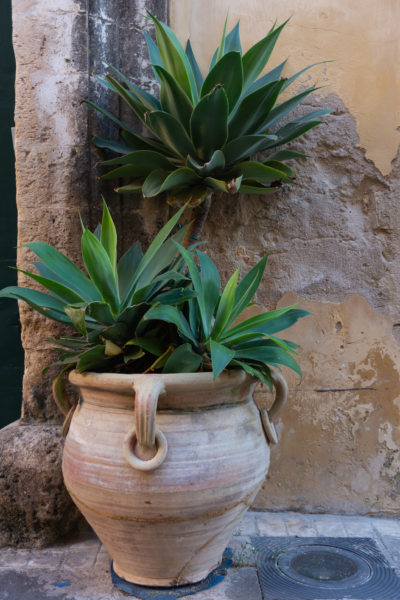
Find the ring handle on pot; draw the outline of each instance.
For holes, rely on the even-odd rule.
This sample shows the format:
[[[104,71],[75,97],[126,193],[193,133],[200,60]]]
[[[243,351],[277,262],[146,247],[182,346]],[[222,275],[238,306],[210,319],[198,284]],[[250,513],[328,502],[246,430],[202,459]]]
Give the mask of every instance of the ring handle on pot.
[[[133,387],[135,392],[135,425],[126,436],[123,445],[123,453],[126,460],[134,469],[145,471],[150,471],[155,469],[163,463],[166,457],[168,448],[167,441],[165,436],[160,429],[156,428],[156,418],[157,406],[159,395],[165,392],[164,384],[161,379],[151,375],[140,375],[135,378]]]
[[[288,395],[288,387],[286,381],[281,374],[276,371],[271,370],[271,376],[275,391],[275,399],[268,412],[264,407],[260,411],[263,428],[268,442],[272,444],[278,444],[278,439],[276,431],[271,419],[276,417],[284,407],[286,403]]]

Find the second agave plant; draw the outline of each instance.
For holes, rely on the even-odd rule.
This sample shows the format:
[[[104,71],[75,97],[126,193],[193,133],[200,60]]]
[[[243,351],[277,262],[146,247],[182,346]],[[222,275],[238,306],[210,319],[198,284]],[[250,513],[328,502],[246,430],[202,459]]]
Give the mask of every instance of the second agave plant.
[[[313,110],[300,117],[290,118],[292,111],[317,88],[312,86],[280,102],[281,95],[309,66],[289,78],[281,77],[286,61],[266,73],[265,68],[279,36],[286,23],[272,27],[266,36],[243,54],[238,24],[227,34],[225,25],[220,43],[212,58],[208,73],[203,76],[188,40],[185,51],[172,29],[148,12],[155,26],[156,42],[145,32],[151,62],[159,87],[159,97],[150,94],[133,83],[113,66],[107,65],[113,73],[97,79],[108,89],[117,93],[139,119],[146,133],[142,135],[101,107],[88,100],[89,105],[118,124],[122,141],[117,142],[96,137],[93,142],[100,148],[106,148],[120,155],[101,164],[112,168],[102,179],[124,179],[128,182],[115,188],[122,194],[142,193],[144,197],[154,197],[165,193],[170,202],[177,205],[188,201],[194,206],[217,192],[256,194],[270,194],[283,182],[292,182],[295,176],[294,170],[284,161],[305,157],[302,153],[282,147],[321,123],[320,117],[331,111],[325,109]],[[253,158],[256,153],[265,153],[261,161]]]

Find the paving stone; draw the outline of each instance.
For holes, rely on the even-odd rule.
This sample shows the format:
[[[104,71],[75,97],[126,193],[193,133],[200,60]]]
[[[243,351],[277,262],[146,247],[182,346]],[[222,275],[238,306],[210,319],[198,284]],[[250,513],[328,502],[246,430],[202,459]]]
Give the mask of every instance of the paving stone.
[[[300,536],[298,537],[316,536],[319,534],[313,525],[313,521],[310,515],[306,515],[292,514],[288,514],[284,516],[284,520],[289,536]]]
[[[256,513],[256,526],[258,530],[260,535],[269,537],[276,536],[287,536],[288,532],[285,523],[285,521],[281,514],[277,513]]]
[[[375,518],[371,518],[370,521],[372,526],[382,535],[386,535],[398,537],[400,538],[400,520],[395,519]]]
[[[245,514],[234,532],[234,536],[249,535],[258,535],[258,531],[256,521],[256,517],[257,513],[249,511]]]
[[[390,564],[394,569],[400,570],[400,541],[398,537],[391,536],[387,535],[382,535],[381,537],[383,544],[385,552],[384,553]]]
[[[341,517],[332,515],[313,515],[313,524],[316,530],[318,535],[326,537],[346,537],[350,535],[350,534],[346,532]]]
[[[229,543],[229,547],[232,548],[233,554],[233,567],[244,567],[255,566],[257,558],[258,551],[253,545],[249,536],[235,536]]]
[[[18,550],[11,548],[4,547],[0,549],[0,569],[17,569],[21,567],[25,567],[31,557],[31,550]]]
[[[346,534],[351,537],[374,537],[375,533],[372,524],[372,519],[368,518],[358,517],[351,517],[342,517],[341,520],[343,524]]]
[[[258,578],[256,569],[251,567],[245,567],[241,568],[230,568],[225,579],[215,587],[209,589],[188,597],[189,599],[198,600],[262,600],[261,590],[258,582]]]

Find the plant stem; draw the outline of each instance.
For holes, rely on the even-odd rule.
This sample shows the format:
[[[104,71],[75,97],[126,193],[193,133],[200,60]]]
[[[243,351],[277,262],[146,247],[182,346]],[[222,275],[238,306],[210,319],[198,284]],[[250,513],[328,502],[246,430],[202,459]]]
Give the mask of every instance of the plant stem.
[[[186,247],[194,241],[198,240],[201,234],[206,220],[210,210],[213,195],[214,194],[210,193],[205,197],[204,201],[193,209],[193,214],[194,218],[188,230],[182,245]]]

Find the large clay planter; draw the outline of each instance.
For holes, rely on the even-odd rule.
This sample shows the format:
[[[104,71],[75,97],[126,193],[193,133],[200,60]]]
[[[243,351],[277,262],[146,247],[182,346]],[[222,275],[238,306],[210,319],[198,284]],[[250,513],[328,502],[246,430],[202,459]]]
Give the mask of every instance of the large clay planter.
[[[222,375],[214,382],[210,373],[153,375],[128,375],[72,372],[69,380],[80,388],[82,399],[73,417],[64,450],[63,469],[65,484],[72,498],[94,529],[112,557],[115,573],[128,581],[149,586],[173,586],[200,581],[218,564],[236,525],[253,500],[267,473],[270,453],[262,426],[259,412],[252,399],[255,381],[242,371],[233,371]],[[282,391],[284,384],[280,379],[277,387]]]

